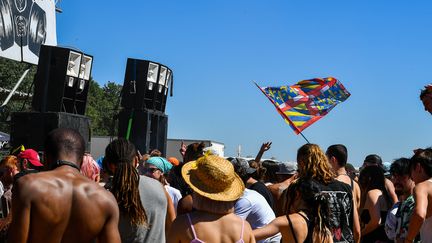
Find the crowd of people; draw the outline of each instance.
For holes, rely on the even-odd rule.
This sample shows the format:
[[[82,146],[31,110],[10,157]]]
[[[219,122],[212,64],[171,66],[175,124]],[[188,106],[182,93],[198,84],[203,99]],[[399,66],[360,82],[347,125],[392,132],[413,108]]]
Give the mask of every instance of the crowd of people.
[[[390,163],[384,163],[378,154],[366,155],[360,170],[348,163],[348,149],[342,144],[334,144],[324,150],[318,145],[308,143],[298,148],[296,162],[276,162],[272,160],[262,160],[263,154],[271,148],[271,142],[263,143],[254,159],[234,157],[223,158],[206,150],[204,143],[183,144],[179,150],[179,159],[174,157],[166,158],[156,149],[142,156],[130,141],[120,138],[113,140],[106,148],[104,156],[96,161],[85,150],[84,140],[78,132],[72,129],[61,128],[51,131],[45,141],[42,158],[34,149],[26,149],[15,155],[4,156],[0,162],[0,242],[219,242],[432,242],[432,148],[415,149],[411,158],[399,158]],[[429,94],[427,89],[420,96],[427,111],[432,112],[432,87]]]

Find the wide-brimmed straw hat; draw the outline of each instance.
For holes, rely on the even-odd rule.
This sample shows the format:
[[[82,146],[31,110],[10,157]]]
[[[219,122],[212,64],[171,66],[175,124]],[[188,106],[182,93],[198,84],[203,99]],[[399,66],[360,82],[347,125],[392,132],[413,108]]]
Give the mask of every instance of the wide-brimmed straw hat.
[[[195,192],[204,197],[217,201],[234,201],[241,197],[244,191],[245,186],[242,180],[235,172],[232,164],[228,161],[218,156],[212,155],[205,155],[197,160],[186,163],[182,168],[182,175],[185,181]]]

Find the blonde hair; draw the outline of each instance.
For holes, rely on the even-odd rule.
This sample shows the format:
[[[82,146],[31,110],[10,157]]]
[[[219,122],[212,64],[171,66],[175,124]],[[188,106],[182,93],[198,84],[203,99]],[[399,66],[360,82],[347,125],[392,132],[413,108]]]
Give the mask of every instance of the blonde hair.
[[[316,180],[322,183],[327,184],[331,182],[335,176],[334,172],[332,172],[328,159],[324,153],[317,144],[306,144],[298,149],[297,155],[297,159],[299,170],[299,178],[308,178]]]

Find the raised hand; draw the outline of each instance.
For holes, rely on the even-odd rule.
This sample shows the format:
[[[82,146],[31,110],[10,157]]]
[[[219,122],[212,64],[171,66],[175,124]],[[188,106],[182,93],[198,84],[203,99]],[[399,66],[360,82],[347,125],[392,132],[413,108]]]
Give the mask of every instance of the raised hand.
[[[187,147],[182,140],[181,145],[179,151],[183,158],[185,155],[185,154]]]
[[[272,142],[266,142],[262,144],[260,150],[260,151],[264,152],[269,150],[271,147]]]

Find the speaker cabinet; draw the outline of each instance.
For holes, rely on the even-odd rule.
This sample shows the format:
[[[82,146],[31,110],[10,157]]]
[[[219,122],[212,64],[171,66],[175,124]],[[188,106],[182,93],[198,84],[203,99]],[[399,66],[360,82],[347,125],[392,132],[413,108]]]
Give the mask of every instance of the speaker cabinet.
[[[169,87],[169,83],[172,79],[172,71],[167,67],[161,64],[155,62],[128,58],[126,68],[124,83],[122,93],[122,100],[121,104],[123,108],[128,109],[144,110],[142,109],[154,110],[164,112],[165,110],[167,96]]]
[[[90,56],[77,51],[59,47],[47,46],[41,46],[37,71],[35,77],[35,85],[32,106],[35,111],[46,112],[63,112],[84,115],[86,107],[90,76],[93,58]]]
[[[167,139],[168,117],[162,112],[143,110],[133,110],[123,109],[119,115],[119,132],[118,137],[129,138],[129,142],[130,140],[142,154],[147,153],[153,149],[158,149],[164,156],[166,153]]]
[[[70,128],[78,131],[83,137],[86,143],[86,151],[90,151],[90,143],[91,139],[90,122],[89,118],[81,115],[58,112],[49,112],[45,113],[33,112],[13,112],[11,118],[11,128],[10,141],[13,148],[23,145],[27,148],[31,148],[40,151],[44,151],[44,142],[46,137],[49,132],[57,128]]]

